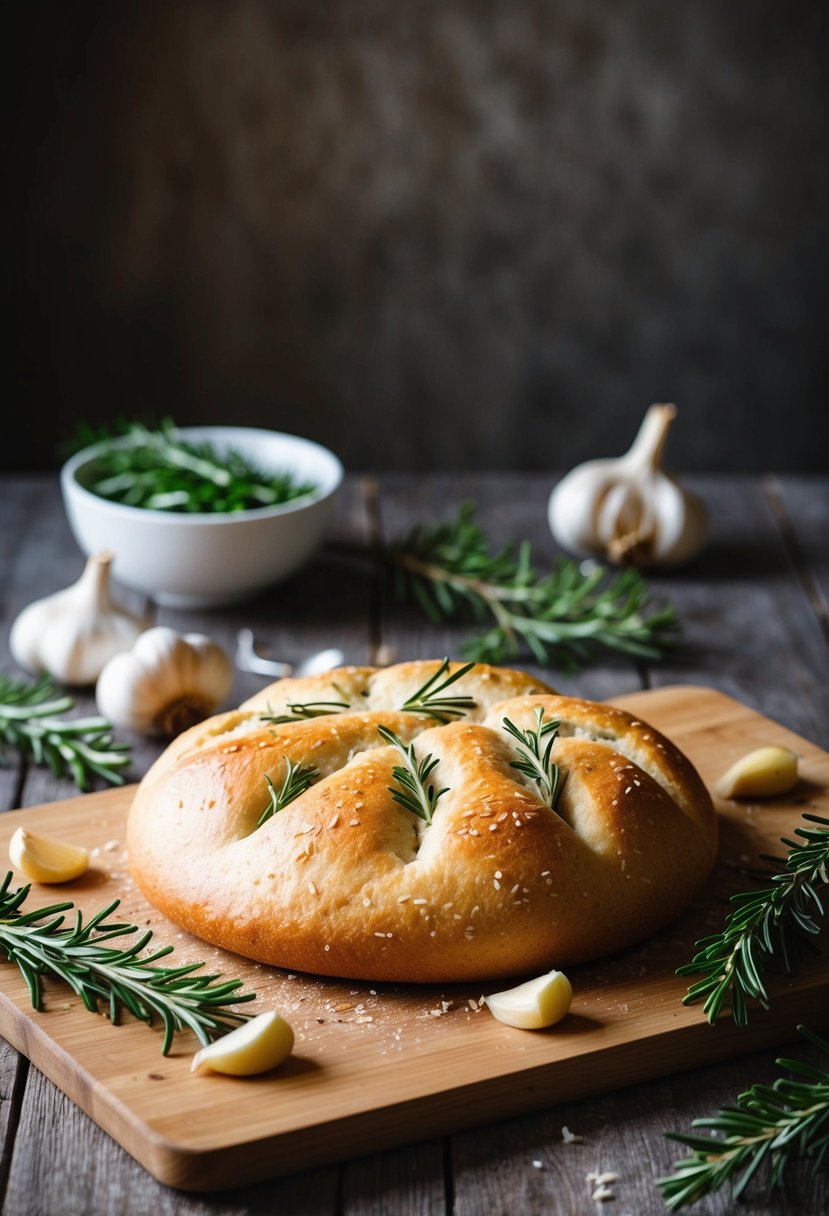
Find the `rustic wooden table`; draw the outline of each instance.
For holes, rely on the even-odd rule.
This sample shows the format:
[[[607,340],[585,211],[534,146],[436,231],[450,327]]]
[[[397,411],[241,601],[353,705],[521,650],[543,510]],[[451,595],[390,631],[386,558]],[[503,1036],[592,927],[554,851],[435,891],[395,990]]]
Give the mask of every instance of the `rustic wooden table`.
[[[0,1060],[0,1187],[4,1216],[123,1213],[239,1215],[280,1211],[297,1216],[444,1216],[596,1212],[635,1216],[665,1211],[653,1179],[668,1172],[681,1150],[664,1136],[732,1102],[742,1087],[777,1076],[777,1048],[695,1072],[693,1059],[682,1074],[453,1135],[445,1140],[430,1138],[428,1126],[417,1144],[249,1187],[205,1196],[184,1194],[159,1184],[18,1053],[4,1045]],[[708,683],[825,747],[829,738],[829,480],[771,476],[687,478],[708,504],[711,524],[709,546],[691,568],[650,578],[655,593],[673,599],[685,629],[682,648],[666,662],[655,667],[619,660],[600,662],[573,676],[538,671],[565,692],[600,698],[669,683]],[[347,564],[328,548],[291,582],[238,609],[199,613],[160,611],[158,621],[208,633],[233,652],[237,628],[249,625],[275,656],[295,661],[318,647],[337,644],[352,664],[457,654],[463,631],[438,628],[391,600],[371,563]],[[555,556],[545,517],[553,476],[504,474],[449,476],[350,476],[343,491],[333,539],[361,542],[399,535],[419,519],[445,517],[465,498],[478,503],[478,518],[495,542],[530,537],[539,565]],[[83,564],[63,514],[56,476],[6,476],[0,484],[1,547],[0,552],[0,664],[14,671],[8,648],[9,625],[24,605],[75,580]],[[787,1194],[770,1195],[758,1180],[739,1210],[769,1216],[826,1210],[826,1178],[797,1167]],[[71,796],[75,789],[40,768],[12,763],[0,770],[0,806],[7,810]],[[593,1201],[587,1177],[592,1170],[616,1173],[612,1200]],[[138,779],[160,747],[134,737],[132,779]],[[263,687],[264,677],[238,672],[233,702]],[[690,1209],[711,1216],[732,1210],[725,1191]],[[582,1138],[565,1143],[563,1126]],[[78,710],[92,705],[79,696]]]

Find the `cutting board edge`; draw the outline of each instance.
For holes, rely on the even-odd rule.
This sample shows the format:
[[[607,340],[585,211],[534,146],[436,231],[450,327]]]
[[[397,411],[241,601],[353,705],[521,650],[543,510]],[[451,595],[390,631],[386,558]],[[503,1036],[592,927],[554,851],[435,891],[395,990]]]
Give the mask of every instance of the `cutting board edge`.
[[[757,1012],[747,1027],[741,1028],[726,1020],[706,1029],[706,1051],[698,1050],[703,1019],[669,1026],[641,1041],[641,1055],[632,1052],[629,1041],[612,1042],[591,1056],[590,1064],[600,1061],[602,1068],[586,1068],[583,1057],[566,1057],[454,1086],[436,1095],[432,1093],[283,1132],[211,1148],[200,1148],[176,1138],[140,1117],[103,1084],[78,1067],[72,1056],[9,998],[0,992],[0,1032],[133,1158],[158,1181],[177,1190],[207,1194],[337,1163],[363,1154],[370,1143],[372,1151],[382,1151],[436,1136],[467,1132],[495,1121],[522,1115],[680,1073],[676,1065],[676,1046],[686,1040],[693,1059],[688,1068],[742,1057],[760,1049],[798,1042],[796,1027],[805,1020],[818,1033],[829,1028],[829,1017],[824,980],[810,972],[804,988],[794,979],[788,991],[775,994],[770,1011]],[[428,1121],[429,1137],[412,1137],[411,1128]],[[235,1177],[232,1188],[226,1182],[229,1172]]]
[[[315,1167],[331,1166],[364,1154],[368,1143],[374,1153],[449,1134],[459,1134],[508,1118],[513,1118],[667,1077],[700,1067],[698,1047],[699,1027],[694,1023],[668,1029],[648,1039],[642,1060],[633,1062],[628,1044],[616,1042],[600,1053],[603,1069],[585,1070],[582,1058],[552,1061],[518,1072],[514,1072],[445,1090],[437,1103],[433,1094],[274,1136],[202,1151],[155,1133],[155,1152],[136,1158],[155,1178],[180,1192],[211,1193],[236,1188],[243,1170],[245,1185],[283,1177]],[[825,992],[818,984],[806,991],[793,989],[768,1015],[754,1020],[747,1028],[724,1022],[710,1028],[710,1046],[703,1057],[707,1065],[740,1058],[757,1051],[801,1041],[792,1014],[805,1015],[817,1032],[829,1029]],[[694,1053],[686,1068],[677,1069],[673,1054],[677,1040],[688,1039],[689,1054]],[[412,1137],[411,1126],[428,1122],[429,1136]],[[226,1184],[229,1169],[236,1177],[233,1188]],[[547,1090],[552,1082],[556,1091],[552,1101]]]
[[[157,1155],[162,1162],[167,1154],[175,1164],[182,1154],[189,1155],[189,1148],[170,1140],[137,1114],[111,1090],[82,1066],[60,1042],[52,1037],[30,1012],[21,1008],[0,990],[0,1034],[107,1134],[160,1181],[164,1181],[163,1173],[176,1172],[153,1165]],[[133,1145],[143,1139],[151,1152],[135,1151]]]

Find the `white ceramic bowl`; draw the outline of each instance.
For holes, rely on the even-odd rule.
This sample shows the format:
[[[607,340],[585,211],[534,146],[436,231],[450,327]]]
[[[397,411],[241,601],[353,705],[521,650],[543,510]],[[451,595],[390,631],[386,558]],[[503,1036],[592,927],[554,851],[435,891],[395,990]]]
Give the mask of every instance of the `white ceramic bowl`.
[[[126,442],[122,439],[107,440],[76,453],[62,466],[60,480],[64,504],[73,535],[85,554],[110,550],[114,555],[112,575],[126,586],[144,593],[161,605],[189,608],[217,606],[241,601],[290,576],[310,558],[324,537],[344,470],[338,458],[325,447],[303,438],[271,430],[241,427],[209,426],[179,428],[180,435],[190,442],[210,442],[220,454],[233,448],[263,471],[290,472],[298,479],[316,484],[316,491],[281,505],[234,513],[176,513],[128,506],[99,497],[81,485],[77,474],[102,448]]]

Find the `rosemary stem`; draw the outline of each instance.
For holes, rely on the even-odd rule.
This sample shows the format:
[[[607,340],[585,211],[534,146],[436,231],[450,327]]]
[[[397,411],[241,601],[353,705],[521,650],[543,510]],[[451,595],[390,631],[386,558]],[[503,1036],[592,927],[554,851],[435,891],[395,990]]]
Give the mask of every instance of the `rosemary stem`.
[[[423,560],[404,552],[383,553],[384,560],[427,578],[434,582],[443,582],[456,588],[470,591],[492,602],[494,612],[501,601],[515,602],[521,599],[529,600],[535,598],[529,588],[521,588],[505,587],[476,578],[448,571],[443,567]],[[506,612],[504,620],[510,616]]]

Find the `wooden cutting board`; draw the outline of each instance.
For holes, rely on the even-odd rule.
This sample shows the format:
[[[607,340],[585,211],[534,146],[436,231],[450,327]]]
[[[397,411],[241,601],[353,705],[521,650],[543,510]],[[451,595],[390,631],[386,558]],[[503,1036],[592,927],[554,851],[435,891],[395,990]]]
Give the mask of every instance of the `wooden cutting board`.
[[[711,688],[674,686],[614,700],[671,737],[692,759],[710,786],[733,760],[759,744],[780,743],[799,753],[802,782],[792,794],[766,803],[717,803],[722,817],[720,860],[713,878],[683,918],[639,948],[593,965],[568,969],[575,995],[570,1016],[543,1032],[517,1031],[494,1020],[480,998],[501,985],[430,987],[344,982],[293,974],[246,962],[185,935],[148,906],[128,877],[124,847],[125,818],[134,788],[110,790],[7,814],[0,821],[0,848],[7,857],[8,840],[18,824],[95,849],[94,865],[83,878],[62,888],[33,887],[26,909],[68,898],[89,913],[120,897],[119,918],[154,929],[158,944],[171,943],[181,961],[204,960],[210,970],[240,976],[261,998],[253,1009],[277,1007],[296,1029],[295,1052],[283,1067],[270,1075],[243,1080],[189,1072],[195,1039],[180,1035],[169,1058],[160,1054],[161,1034],[127,1017],[118,1028],[86,1010],[72,992],[58,983],[46,983],[46,1010],[34,1013],[17,967],[0,964],[0,1032],[158,1179],[175,1187],[197,1191],[231,1187],[564,1102],[794,1039],[799,1021],[821,1031],[829,1017],[829,961],[812,960],[797,977],[773,976],[771,1011],[756,1010],[747,1029],[739,1030],[726,1020],[710,1028],[699,1007],[680,1004],[687,986],[673,971],[692,956],[694,939],[722,927],[730,893],[750,886],[744,868],[759,864],[760,854],[784,854],[778,838],[791,835],[805,810],[829,815],[829,754]]]

